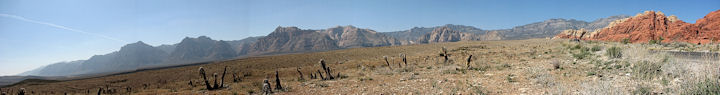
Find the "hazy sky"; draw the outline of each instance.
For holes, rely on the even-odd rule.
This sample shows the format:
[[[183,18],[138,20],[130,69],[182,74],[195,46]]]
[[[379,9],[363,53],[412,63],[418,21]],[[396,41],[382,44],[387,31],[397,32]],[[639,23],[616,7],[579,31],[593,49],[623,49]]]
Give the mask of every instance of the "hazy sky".
[[[692,23],[712,11],[720,9],[720,0],[592,0],[480,0],[466,1],[432,0],[317,0],[310,1],[292,0],[277,1],[273,0],[154,0],[0,0],[0,75],[11,75],[56,62],[87,59],[94,55],[110,53],[129,43],[141,41],[154,45],[178,43],[184,37],[195,37],[203,35],[222,40],[237,40],[250,36],[266,35],[279,26],[297,26],[304,29],[322,29],[340,25],[352,25],[362,28],[368,28],[383,32],[405,30],[414,27],[429,27],[447,24],[457,24],[473,26],[485,29],[501,29],[556,18],[575,19],[589,21],[604,17],[623,14],[632,15],[647,10],[657,10],[669,15],[676,15],[682,20]]]

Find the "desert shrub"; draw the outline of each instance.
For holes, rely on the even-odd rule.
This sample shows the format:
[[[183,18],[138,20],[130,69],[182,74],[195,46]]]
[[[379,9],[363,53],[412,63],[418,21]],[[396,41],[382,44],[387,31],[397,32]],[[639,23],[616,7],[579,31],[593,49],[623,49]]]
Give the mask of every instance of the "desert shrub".
[[[600,46],[596,45],[592,47],[591,50],[591,51],[595,52],[598,51],[599,51],[603,48]]]
[[[412,72],[416,69],[413,67],[407,67],[406,65],[406,67],[399,69],[396,70],[396,72]]]
[[[572,54],[573,57],[577,59],[586,59],[584,58],[591,56],[589,55],[593,55],[588,51],[582,50],[578,53]]]
[[[653,94],[651,92],[652,88],[645,86],[637,86],[633,92],[632,90],[633,95],[649,95]]]
[[[643,79],[651,79],[661,74],[662,69],[661,69],[663,64],[657,63],[652,63],[645,61],[637,63],[636,63],[632,69],[633,75],[638,78]]]
[[[507,68],[510,68],[511,66],[509,64],[505,63],[501,65],[496,67],[497,70],[503,70]]]
[[[626,44],[630,43],[630,39],[626,38],[624,38],[623,40],[622,38],[622,43],[625,44]]]
[[[706,79],[698,83],[691,85],[688,89],[684,89],[688,91],[682,94],[690,95],[719,95],[720,93],[720,84],[719,80],[710,79]]]
[[[610,47],[612,48],[608,48],[606,51],[606,55],[610,57],[611,58],[621,58],[622,56],[622,48],[618,47]]]
[[[367,77],[363,77],[358,79],[361,81],[366,81],[371,80],[369,81],[373,80],[373,78]]]
[[[511,75],[506,76],[506,80],[509,82],[515,82],[517,81],[513,79],[514,75],[513,74],[509,74]]]
[[[593,76],[597,74],[597,72],[593,71],[590,71],[586,72],[586,75],[589,76]]]
[[[443,70],[442,73],[445,74],[458,74],[457,70],[458,71],[459,70],[448,69],[447,70]]]
[[[650,44],[658,44],[658,41],[656,40],[651,40],[647,43]]]
[[[570,49],[581,49],[582,47],[582,45],[578,44],[577,44]]]
[[[471,67],[470,69],[472,70],[481,71],[487,71],[491,66],[485,64],[481,64],[475,63],[475,67]]]
[[[560,62],[556,61],[552,61],[551,63],[554,69],[560,69]]]

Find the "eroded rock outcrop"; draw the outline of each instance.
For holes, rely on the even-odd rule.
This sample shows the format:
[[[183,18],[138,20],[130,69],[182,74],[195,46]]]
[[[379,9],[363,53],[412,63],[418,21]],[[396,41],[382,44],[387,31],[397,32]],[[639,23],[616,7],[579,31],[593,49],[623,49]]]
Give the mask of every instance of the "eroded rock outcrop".
[[[637,43],[644,43],[653,40],[662,40],[662,42],[685,42],[702,44],[720,41],[720,10],[712,12],[703,18],[698,20],[696,24],[690,24],[678,19],[674,16],[665,16],[665,14],[661,12],[651,11],[646,11],[630,18],[616,20],[610,23],[607,27],[591,32],[589,36],[581,39],[586,40],[620,41],[627,38],[630,42]],[[560,33],[554,37],[557,38],[578,38],[577,32],[582,33],[576,30],[566,30],[567,32]]]

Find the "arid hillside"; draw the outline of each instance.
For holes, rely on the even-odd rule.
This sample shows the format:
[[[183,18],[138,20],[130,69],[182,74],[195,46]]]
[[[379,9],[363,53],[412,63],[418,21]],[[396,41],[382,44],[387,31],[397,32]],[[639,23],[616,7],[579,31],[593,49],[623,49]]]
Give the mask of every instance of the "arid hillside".
[[[612,42],[570,42],[566,40],[531,39],[529,40],[482,41],[468,41],[414,45],[348,49],[322,52],[255,57],[222,61],[179,67],[151,70],[146,70],[85,79],[58,81],[28,80],[9,87],[3,87],[0,91],[13,94],[24,88],[26,93],[39,94],[134,94],[143,95],[166,94],[220,94],[224,95],[235,94],[262,94],[263,80],[268,79],[271,87],[276,88],[276,71],[283,89],[273,90],[274,94],[310,95],[325,94],[697,94],[718,93],[720,85],[720,65],[717,53],[699,52],[695,51],[716,51],[720,50],[716,45],[675,44],[666,46],[658,45],[627,44]],[[199,71],[202,66],[211,85],[216,79],[211,75],[218,74],[218,79],[222,76],[224,67],[228,67],[223,79],[216,80],[225,85],[215,90],[207,90]],[[311,78],[311,76],[329,77],[319,62],[323,59],[335,79]],[[406,63],[401,55],[405,55]],[[444,47],[447,53],[443,53]]]

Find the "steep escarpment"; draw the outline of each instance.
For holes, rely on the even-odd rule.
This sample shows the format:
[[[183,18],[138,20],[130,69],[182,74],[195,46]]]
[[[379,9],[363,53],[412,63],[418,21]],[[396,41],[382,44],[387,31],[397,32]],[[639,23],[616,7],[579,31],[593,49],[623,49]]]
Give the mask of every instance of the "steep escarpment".
[[[253,43],[247,47],[244,48],[239,52],[251,55],[268,54],[284,53],[303,52],[322,51],[340,49],[344,48],[365,47],[400,45],[404,43],[396,39],[370,29],[364,29],[351,26],[339,26],[320,30],[305,30],[294,27],[277,27],[273,32],[266,36],[259,38]]]
[[[712,12],[703,18],[698,20],[696,24],[690,24],[678,19],[674,16],[666,16],[663,12],[650,11],[646,11],[630,18],[622,19],[614,21],[604,28],[590,32],[588,36],[580,39],[587,40],[621,41],[625,39],[631,42],[636,43],[641,43],[648,42],[653,40],[665,42],[684,42],[702,44],[720,41],[720,28],[718,27],[720,24],[720,12],[716,11]],[[564,32],[556,35],[556,38],[579,38],[578,33],[583,33],[582,31],[580,32]],[[578,31],[576,30],[567,30],[570,31]]]
[[[503,35],[502,35],[501,31],[496,31],[484,30],[474,27],[470,26],[460,25],[447,24],[442,26],[430,27],[415,27],[408,30],[391,32],[384,32],[382,33],[402,41],[406,41],[410,44],[423,43],[433,42],[432,41],[428,41],[430,36],[438,37],[443,36],[448,33],[452,34],[455,33],[464,35],[462,36],[456,36],[456,38],[464,39],[469,40],[499,40],[503,39]],[[452,36],[450,35],[445,35],[445,38]],[[439,41],[442,42],[448,42],[446,41]]]
[[[337,46],[336,41],[331,39],[328,35],[318,32],[315,30],[302,30],[296,27],[277,27],[273,32],[266,36],[262,38],[260,38],[248,48],[242,51],[251,54],[275,53],[284,52],[292,52],[309,51],[326,50],[339,49],[338,44]]]
[[[337,45],[340,47],[346,48],[351,47],[365,47],[382,46],[399,45],[403,44],[400,41],[394,38],[386,36],[375,31],[370,29],[362,29],[352,26],[336,26],[338,27],[329,28],[325,30],[321,30],[320,32],[326,34],[332,39],[337,41]]]

